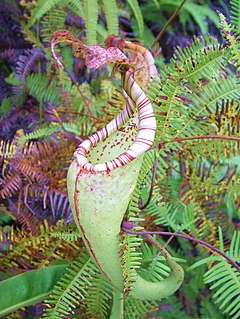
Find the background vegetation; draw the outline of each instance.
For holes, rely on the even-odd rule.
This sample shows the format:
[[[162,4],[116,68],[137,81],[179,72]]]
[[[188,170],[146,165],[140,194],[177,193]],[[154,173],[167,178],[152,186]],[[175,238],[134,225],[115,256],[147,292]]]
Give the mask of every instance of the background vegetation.
[[[102,127],[116,115],[124,104],[118,79],[112,79],[107,68],[97,71],[87,69],[81,59],[75,59],[69,46],[63,43],[58,47],[65,69],[60,71],[52,58],[49,45],[51,34],[57,30],[67,29],[87,44],[103,43],[107,35],[114,33],[131,40],[140,42],[154,53],[160,76],[147,91],[153,103],[158,125],[155,147],[146,155],[142,171],[128,211],[129,216],[141,216],[143,228],[149,231],[170,232],[172,237],[156,237],[185,268],[185,282],[175,295],[157,302],[140,302],[126,298],[125,307],[125,318],[210,318],[238,318],[240,314],[239,272],[240,250],[239,220],[240,216],[239,123],[240,17],[239,0],[225,1],[187,0],[178,15],[158,41],[153,41],[180,4],[179,0],[132,1],[96,0],[2,1],[1,3],[0,64],[0,230],[0,317],[16,318],[109,318],[111,310],[112,287],[95,266],[85,249],[73,222],[66,191],[66,173],[76,146],[90,134]],[[153,281],[167,276],[169,270],[161,258],[156,259],[156,249],[143,242],[141,251],[142,275]],[[124,234],[123,242],[136,236]],[[176,237],[180,233],[184,238]]]

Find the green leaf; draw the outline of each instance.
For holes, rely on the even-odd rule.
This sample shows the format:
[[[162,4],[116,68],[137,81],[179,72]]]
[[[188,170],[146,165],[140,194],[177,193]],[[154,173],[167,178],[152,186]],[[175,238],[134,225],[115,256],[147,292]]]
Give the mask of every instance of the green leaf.
[[[232,25],[233,23],[236,27],[238,33],[240,30],[240,0],[232,0],[230,1],[231,9],[231,19]]]
[[[208,29],[207,18],[209,18],[217,27],[219,23],[219,20],[217,14],[206,5],[201,5],[194,3],[187,3],[187,4],[184,8],[188,13],[189,14],[188,19],[186,22],[189,20],[189,16],[193,16],[192,17],[195,22],[199,27],[203,35],[207,34],[208,33]],[[186,14],[186,18],[187,20],[187,16]],[[180,15],[182,14],[181,12]]]
[[[46,268],[36,269],[38,270],[32,270],[22,274],[17,275],[13,277],[0,282],[0,317],[4,316],[18,309],[32,305],[40,302],[46,298],[51,291],[56,282],[62,277],[69,262],[65,261],[64,264],[51,266]]]
[[[85,20],[86,32],[87,44],[90,45],[94,44],[97,42],[96,38],[97,30],[98,10],[98,4],[97,0],[86,0],[84,3],[84,16]]]
[[[118,35],[118,9],[117,4],[115,0],[103,0],[104,10],[105,16],[106,16],[108,32],[109,35],[112,34]]]
[[[27,24],[27,28],[29,28],[38,20],[45,14],[52,9],[52,8],[60,3],[60,0],[51,0],[49,1],[42,0],[38,1],[36,6],[32,13],[32,14]]]
[[[139,33],[141,37],[142,36],[144,28],[143,16],[142,13],[141,9],[137,0],[127,0],[127,1],[133,12],[137,21],[139,29]]]

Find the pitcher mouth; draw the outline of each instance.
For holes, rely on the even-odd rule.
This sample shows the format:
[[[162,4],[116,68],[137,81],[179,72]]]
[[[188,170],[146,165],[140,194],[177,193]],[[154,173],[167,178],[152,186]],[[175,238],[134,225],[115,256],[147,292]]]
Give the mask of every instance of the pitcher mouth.
[[[117,130],[110,135],[99,140],[99,135],[95,133],[79,145],[74,154],[74,156],[77,162],[81,167],[81,169],[91,172],[95,172],[110,171],[114,169],[125,165],[136,158],[136,154],[131,150],[131,146],[134,142],[136,138],[138,127],[138,119],[136,115],[129,119],[129,120],[121,129]],[[102,129],[105,131],[105,128]]]

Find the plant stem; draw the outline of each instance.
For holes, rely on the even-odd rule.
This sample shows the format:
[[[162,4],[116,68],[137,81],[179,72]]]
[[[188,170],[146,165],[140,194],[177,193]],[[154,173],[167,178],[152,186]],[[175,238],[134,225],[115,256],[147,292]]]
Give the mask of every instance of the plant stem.
[[[156,174],[158,166],[158,162],[159,162],[158,158],[156,158],[154,169],[153,171],[151,183],[151,187],[149,193],[148,198],[145,204],[141,206],[142,205],[139,205],[139,209],[141,209],[141,210],[147,207],[152,197],[152,195],[154,187],[156,176]]]
[[[58,110],[58,113],[62,113],[75,114],[83,116],[88,117],[96,121],[97,122],[109,123],[108,122],[108,121],[104,119],[99,118],[95,116],[88,114],[82,112],[74,111],[67,109],[69,110]]]
[[[194,136],[178,138],[173,138],[175,139],[170,140],[170,142],[181,141],[187,140],[202,139],[219,139],[230,140],[239,141],[240,143],[240,137],[225,136],[215,135],[200,135],[198,136]]]
[[[124,301],[122,292],[115,290],[113,293],[113,304],[111,312],[110,319],[124,319],[124,309],[123,304],[124,306]]]
[[[183,0],[175,11],[164,26],[157,36],[154,41],[150,47],[150,48],[154,48],[154,47],[156,44],[160,39],[170,24],[171,24],[178,14],[178,13],[183,5],[186,1],[187,0]]]
[[[188,235],[181,234],[177,233],[167,232],[157,232],[159,231],[148,232],[144,230],[142,231],[131,231],[132,228],[138,226],[137,224],[129,223],[125,221],[123,221],[122,226],[122,230],[130,234],[134,234],[140,236],[144,236],[148,238],[149,237],[146,236],[151,235],[170,236],[179,237],[190,240],[199,244],[206,247],[212,251],[215,252],[220,255],[224,258],[233,266],[239,271],[240,271],[240,266],[231,258],[223,252],[217,248],[208,243]]]
[[[89,103],[84,95],[81,90],[78,83],[75,80],[69,71],[67,69],[67,72],[69,75],[71,79],[71,80],[75,85],[80,95],[84,102],[84,103],[86,106],[91,116],[95,116],[94,115],[90,107]]]
[[[209,139],[216,139],[227,140],[231,140],[240,142],[240,137],[229,136],[213,135],[198,135],[200,136],[195,136],[183,137],[175,138],[168,141],[159,141],[157,144],[157,148],[164,148],[164,144],[175,142],[179,142],[188,140]]]

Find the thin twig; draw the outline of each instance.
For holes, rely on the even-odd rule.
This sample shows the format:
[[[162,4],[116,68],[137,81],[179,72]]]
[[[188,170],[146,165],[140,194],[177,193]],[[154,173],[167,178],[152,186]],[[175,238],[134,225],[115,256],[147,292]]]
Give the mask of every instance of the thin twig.
[[[225,136],[215,135],[201,135],[197,136],[194,136],[178,138],[175,138],[169,141],[169,142],[182,141],[186,140],[203,139],[219,139],[230,140],[239,141],[240,143],[240,137]]]
[[[150,47],[150,48],[154,48],[154,47],[156,44],[160,39],[170,24],[171,24],[178,14],[178,13],[182,7],[183,5],[186,1],[187,0],[183,0],[175,11],[164,26],[157,36],[154,41]]]
[[[93,115],[94,117],[94,114],[91,109],[89,104],[86,98],[80,89],[79,85],[72,76],[70,72],[67,70],[66,70],[69,75],[69,78],[70,76],[72,82],[75,84],[77,89],[85,104],[88,110],[92,117]]]
[[[141,206],[142,205],[139,205],[139,209],[141,209],[141,210],[147,207],[152,197],[152,195],[154,187],[156,176],[156,174],[158,166],[158,162],[159,162],[158,158],[156,158],[154,169],[151,182],[151,187],[149,193],[148,198],[145,204]]]
[[[108,123],[108,121],[104,119],[99,118],[95,116],[88,114],[82,112],[74,111],[67,109],[69,110],[58,110],[58,113],[64,113],[75,114],[80,115],[86,117],[88,117],[98,122]]]
[[[199,135],[199,136],[181,137],[172,139],[168,141],[162,141],[162,140],[157,143],[157,148],[164,148],[164,144],[175,142],[180,142],[188,140],[207,139],[216,139],[227,140],[231,140],[240,142],[240,138],[238,137],[227,136],[213,135]]]
[[[240,271],[240,266],[231,258],[223,252],[217,248],[208,243],[193,237],[186,235],[178,233],[166,232],[161,232],[155,231],[149,232],[144,230],[142,231],[131,231],[132,228],[138,226],[138,225],[133,223],[129,223],[125,221],[123,221],[122,226],[122,230],[125,232],[139,236],[143,236],[148,237],[146,236],[150,235],[171,236],[178,237],[190,240],[199,244],[206,247],[212,251],[215,252],[220,255],[224,258],[233,266],[239,271]]]

